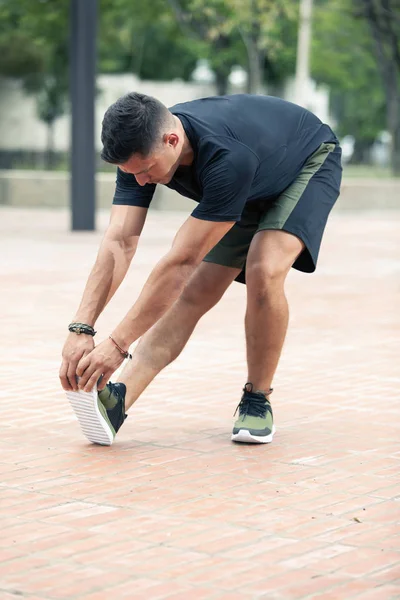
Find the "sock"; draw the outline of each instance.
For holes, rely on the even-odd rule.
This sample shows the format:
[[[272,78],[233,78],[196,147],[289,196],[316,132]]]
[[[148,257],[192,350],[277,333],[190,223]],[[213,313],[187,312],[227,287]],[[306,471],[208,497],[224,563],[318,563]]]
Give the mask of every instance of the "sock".
[[[115,407],[118,401],[115,397],[110,391],[107,386],[103,389],[103,390],[98,393],[99,397],[100,400],[106,409],[109,410]]]

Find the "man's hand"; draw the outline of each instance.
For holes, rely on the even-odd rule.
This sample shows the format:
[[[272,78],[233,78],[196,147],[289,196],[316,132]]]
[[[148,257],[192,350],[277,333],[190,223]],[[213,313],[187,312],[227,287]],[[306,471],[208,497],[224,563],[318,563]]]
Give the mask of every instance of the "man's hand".
[[[62,387],[67,391],[78,391],[78,385],[76,375],[76,371],[79,361],[93,350],[94,346],[94,340],[92,336],[84,334],[78,334],[71,332],[68,336],[62,352],[62,363],[59,374]]]
[[[89,354],[81,359],[76,370],[77,375],[80,379],[78,385],[79,389],[89,393],[98,381],[98,389],[102,391],[109,379],[118,367],[122,364],[124,357],[109,338],[101,343]]]

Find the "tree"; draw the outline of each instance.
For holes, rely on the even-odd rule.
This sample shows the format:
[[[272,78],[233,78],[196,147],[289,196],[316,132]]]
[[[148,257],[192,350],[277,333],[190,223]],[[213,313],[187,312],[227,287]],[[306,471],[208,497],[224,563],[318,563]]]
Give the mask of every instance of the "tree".
[[[70,0],[0,0],[0,75],[20,79],[25,90],[36,97],[38,117],[47,125],[46,167],[54,167],[54,125],[57,119],[63,115],[68,105],[69,73]],[[99,0],[99,72],[133,72],[143,78],[158,79],[189,78],[197,59],[197,49],[185,39],[164,0],[153,0],[150,4],[139,0]],[[160,69],[160,56],[164,58]]]
[[[372,44],[367,25],[363,19],[354,19],[353,0],[322,0],[314,8],[311,66],[312,77],[319,83],[327,84],[330,88],[331,108],[338,123],[337,130],[339,136],[350,134],[354,135],[356,142],[353,162],[368,162],[368,152],[377,135],[385,126],[384,110],[385,100],[378,69],[373,53]]]
[[[394,174],[400,175],[400,0],[354,0],[355,14],[366,20],[368,24],[374,44],[373,45],[385,92],[387,128],[391,135],[391,166]]]
[[[165,80],[179,78],[188,80],[195,66],[199,52],[198,44],[194,45],[193,41],[184,36],[165,0],[153,0],[147,3],[140,0],[101,0],[100,9],[99,38],[99,71],[108,73],[127,72],[135,73],[139,77],[144,79]]]
[[[230,32],[223,31],[222,25],[228,17],[229,11],[226,4],[223,0],[214,0],[206,5],[200,0],[168,0],[169,5],[181,29],[182,34],[196,45],[201,54],[208,59],[216,77],[217,94],[222,95],[227,93],[229,75],[232,67],[237,61],[234,45],[234,35]]]
[[[184,32],[193,38],[205,40],[209,44],[210,52],[210,63],[216,73],[218,94],[226,93],[228,76],[233,65],[244,63],[248,74],[247,92],[258,93],[262,91],[265,62],[272,63],[271,56],[284,46],[284,42],[278,33],[283,23],[290,19],[295,19],[295,10],[296,2],[292,0],[283,0],[279,3],[274,0],[167,0]],[[247,60],[243,61],[243,49]]]
[[[54,164],[53,130],[56,119],[64,113],[68,84],[68,20],[69,0],[43,0],[33,3],[28,0],[3,0],[0,6],[0,74],[20,78],[27,92],[36,95],[38,115],[46,124],[48,129],[48,140],[46,156],[46,167],[51,168]]]
[[[282,0],[278,2],[274,0],[226,0],[231,7],[231,20],[228,26],[232,29],[238,29],[246,49],[248,60],[248,93],[258,93],[262,91],[263,83],[264,66],[267,61],[270,65],[278,59],[278,55],[287,42],[282,35],[282,29],[288,22],[296,20],[298,3],[292,0]]]

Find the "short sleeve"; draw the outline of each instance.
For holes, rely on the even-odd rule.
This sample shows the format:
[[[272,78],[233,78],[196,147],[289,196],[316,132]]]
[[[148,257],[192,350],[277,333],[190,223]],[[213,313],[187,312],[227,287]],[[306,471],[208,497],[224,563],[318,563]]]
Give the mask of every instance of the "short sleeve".
[[[225,150],[220,150],[204,168],[200,174],[203,196],[198,206],[192,211],[192,216],[199,219],[218,222],[239,221],[250,192],[253,180],[259,163],[257,157],[251,153],[235,153]]]
[[[147,184],[144,186],[140,186],[137,182],[135,176],[124,172],[119,168],[117,169],[116,186],[113,202],[114,205],[128,205],[148,208],[155,192],[156,184]]]

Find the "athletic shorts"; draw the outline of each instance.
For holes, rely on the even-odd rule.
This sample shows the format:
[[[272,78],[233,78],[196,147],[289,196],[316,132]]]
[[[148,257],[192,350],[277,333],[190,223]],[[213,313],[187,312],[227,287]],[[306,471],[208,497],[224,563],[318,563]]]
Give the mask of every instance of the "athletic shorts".
[[[307,160],[295,180],[277,197],[264,201],[249,202],[245,207],[241,219],[233,227],[205,257],[204,261],[226,266],[238,268],[242,270],[235,280],[245,284],[246,261],[251,241],[256,233],[263,230],[281,230],[296,235],[304,243],[305,248],[292,266],[298,270],[311,273],[315,271],[322,237],[329,214],[339,196],[342,173],[341,160],[341,147],[336,143],[323,143]]]

